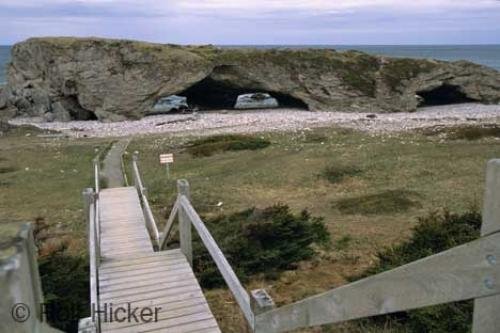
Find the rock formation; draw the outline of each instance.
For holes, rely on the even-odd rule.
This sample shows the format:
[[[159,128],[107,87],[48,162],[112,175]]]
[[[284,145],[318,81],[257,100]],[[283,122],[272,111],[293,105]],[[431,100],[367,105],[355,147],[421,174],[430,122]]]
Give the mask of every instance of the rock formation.
[[[13,46],[12,61],[8,68],[8,83],[0,97],[0,108],[14,108],[17,116],[39,117],[45,120],[56,121],[97,119],[107,121],[141,118],[149,113],[160,98],[171,95],[187,96],[189,103],[204,108],[233,107],[238,95],[251,92],[269,93],[279,101],[280,105],[302,107],[314,111],[368,111],[373,112],[414,111],[419,104],[450,103],[457,101],[476,101],[486,103],[500,103],[500,73],[492,69],[465,61],[449,63],[440,61],[390,58],[368,55],[357,51],[337,52],[333,50],[285,50],[225,49],[209,46],[185,46],[165,45],[119,40],[64,38],[34,38]]]

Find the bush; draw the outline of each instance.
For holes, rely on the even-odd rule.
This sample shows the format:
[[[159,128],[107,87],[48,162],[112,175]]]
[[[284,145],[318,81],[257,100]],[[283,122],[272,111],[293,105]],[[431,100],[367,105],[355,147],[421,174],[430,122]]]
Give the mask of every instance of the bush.
[[[484,125],[477,126],[465,125],[461,126],[449,127],[437,126],[424,129],[422,131],[423,134],[428,136],[445,135],[447,139],[456,140],[476,140],[489,137],[500,138],[500,126],[493,124],[482,124]]]
[[[350,198],[340,199],[332,205],[339,210],[343,214],[362,214],[369,215],[384,214],[399,213],[404,212],[413,207],[420,207],[420,203],[412,198],[413,197],[417,196],[417,194],[413,192],[401,190],[390,190],[379,193]]]
[[[39,258],[39,270],[41,277],[48,322],[53,326],[65,332],[78,332],[78,320],[89,316],[90,309],[89,300],[90,295],[89,286],[89,270],[88,260],[83,257],[69,255],[61,251],[49,256]]]
[[[36,244],[39,249],[38,266],[42,284],[42,288],[44,295],[44,304],[48,322],[54,327],[66,332],[78,332],[78,319],[90,316],[90,308],[89,265],[88,258],[80,255],[72,255],[67,252],[67,246],[64,239],[58,239],[53,243],[49,233],[49,227],[42,216],[35,219],[34,237]]]
[[[335,184],[340,182],[344,180],[345,178],[355,176],[363,172],[361,170],[353,166],[339,165],[329,165],[321,172],[320,176],[329,181],[330,183]]]
[[[428,256],[471,241],[480,236],[481,214],[473,209],[461,215],[447,212],[441,214],[432,213],[425,217],[419,219],[419,223],[414,229],[413,236],[407,241],[397,246],[386,249],[377,254],[379,261],[376,265],[368,269],[360,276],[350,278],[355,280],[395,268]],[[396,321],[402,324],[412,332],[452,332],[456,333],[465,332],[470,332],[472,320],[472,300],[441,305],[369,319],[376,322]]]
[[[296,215],[292,214],[288,206],[279,204],[265,209],[250,209],[230,215],[223,215],[206,221],[207,226],[224,254],[240,279],[244,281],[254,274],[264,272],[270,276],[282,270],[293,268],[298,262],[312,257],[315,253],[312,244],[326,245],[330,242],[330,236],[321,218],[313,217],[305,210]],[[194,266],[202,285],[206,287],[213,287],[221,285],[223,281],[209,254],[199,238],[194,241],[193,247],[196,252]]]
[[[268,140],[256,137],[252,137],[243,135],[216,135],[190,142],[186,151],[192,155],[198,157],[203,157],[210,156],[217,153],[226,151],[255,150],[266,148],[271,144]]]

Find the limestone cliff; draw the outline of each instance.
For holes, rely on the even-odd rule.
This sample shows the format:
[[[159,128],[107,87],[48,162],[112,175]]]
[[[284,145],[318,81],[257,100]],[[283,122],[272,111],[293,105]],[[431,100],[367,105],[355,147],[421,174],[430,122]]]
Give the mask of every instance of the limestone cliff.
[[[239,93],[254,92],[268,92],[284,105],[305,107],[313,111],[354,111],[359,110],[375,112],[414,111],[419,103],[473,100],[486,103],[500,103],[500,73],[492,69],[464,61],[451,63],[429,60],[400,59],[372,56],[357,51],[339,52],[332,50],[284,50],[222,49],[210,46],[187,46],[165,45],[121,40],[62,38],[34,38],[13,46],[12,61],[8,69],[8,83],[0,97],[0,108],[15,107],[17,116],[41,117],[46,120],[95,119],[114,121],[128,118],[137,119],[149,113],[156,101],[165,96],[176,94],[187,96],[190,103],[208,107],[229,107]]]

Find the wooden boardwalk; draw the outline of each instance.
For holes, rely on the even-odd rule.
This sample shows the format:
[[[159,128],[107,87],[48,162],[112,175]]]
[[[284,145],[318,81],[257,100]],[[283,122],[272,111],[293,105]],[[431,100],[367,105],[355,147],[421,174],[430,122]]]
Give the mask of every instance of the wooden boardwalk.
[[[115,320],[124,318],[125,314],[119,313],[112,321],[101,314],[101,332],[167,332],[171,333],[192,332],[220,332],[200,287],[186,258],[180,250],[173,250],[154,252],[146,227],[143,213],[136,188],[132,187],[121,187],[102,190],[99,194],[100,232],[100,249],[101,257],[98,269],[99,310],[122,307],[138,308],[137,315],[138,321],[133,317],[122,322]],[[143,317],[148,323],[140,319],[139,314],[144,308],[147,314],[150,308],[154,315]]]

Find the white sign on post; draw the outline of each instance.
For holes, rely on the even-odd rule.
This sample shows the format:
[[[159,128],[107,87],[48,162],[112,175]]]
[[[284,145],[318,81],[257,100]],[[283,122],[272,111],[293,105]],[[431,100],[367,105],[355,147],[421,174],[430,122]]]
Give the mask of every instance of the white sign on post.
[[[174,162],[174,159],[173,154],[160,154],[159,158],[160,160],[160,164],[165,164],[166,166],[167,178],[169,178],[169,164]]]
[[[173,163],[174,161],[174,159],[173,154],[160,154],[160,164],[164,164]]]

